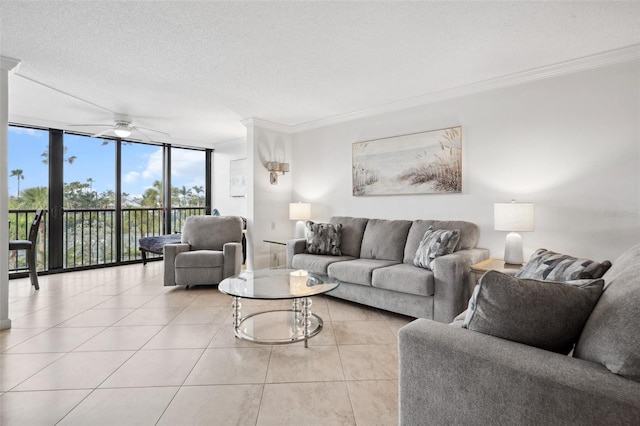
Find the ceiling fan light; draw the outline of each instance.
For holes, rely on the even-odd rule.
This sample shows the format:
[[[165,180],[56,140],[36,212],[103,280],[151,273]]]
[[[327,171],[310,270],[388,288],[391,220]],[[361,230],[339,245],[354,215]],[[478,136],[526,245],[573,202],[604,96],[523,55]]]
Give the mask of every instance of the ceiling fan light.
[[[115,135],[121,138],[125,138],[131,135],[131,131],[127,129],[123,128],[115,128],[114,131]]]

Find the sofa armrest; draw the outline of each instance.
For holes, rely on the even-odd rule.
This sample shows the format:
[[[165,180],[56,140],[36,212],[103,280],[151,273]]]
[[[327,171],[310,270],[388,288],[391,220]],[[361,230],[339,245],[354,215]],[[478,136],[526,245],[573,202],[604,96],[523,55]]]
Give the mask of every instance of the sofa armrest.
[[[176,286],[175,277],[175,258],[178,254],[182,252],[186,252],[190,250],[190,245],[185,243],[179,243],[175,244],[165,244],[163,248],[164,277],[164,286]]]
[[[296,239],[288,240],[286,244],[286,268],[291,270],[292,266],[292,260],[294,255],[298,254],[305,253],[306,249],[306,239],[302,238]]]
[[[460,250],[448,255],[437,257],[434,262],[433,273],[434,271],[434,304],[433,319],[440,322],[447,323],[451,322],[455,316],[467,308],[468,301],[471,295],[469,289],[469,275],[471,265],[479,262],[489,257],[489,250],[481,248]]]
[[[240,274],[241,272],[243,256],[242,243],[227,243],[223,245],[223,254],[224,258],[223,269],[223,279],[236,275]]]
[[[612,373],[601,365],[425,319],[418,319],[399,330],[399,408],[401,425],[438,424],[512,424],[525,425],[558,424],[636,424],[640,416],[640,384]]]

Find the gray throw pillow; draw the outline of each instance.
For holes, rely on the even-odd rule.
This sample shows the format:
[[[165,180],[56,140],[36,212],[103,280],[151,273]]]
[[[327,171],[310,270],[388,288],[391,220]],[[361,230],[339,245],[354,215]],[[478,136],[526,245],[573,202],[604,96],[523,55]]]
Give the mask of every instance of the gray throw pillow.
[[[414,256],[413,264],[419,267],[433,270],[433,263],[437,257],[453,253],[460,236],[458,229],[452,230],[434,230],[431,225],[425,233]]]
[[[307,220],[306,225],[306,251],[310,254],[315,254],[339,256],[343,254],[342,253],[340,248],[342,236],[342,224],[316,223]]]
[[[537,250],[531,257],[528,263],[519,270],[515,276],[518,278],[528,278],[542,280],[558,281],[563,282],[571,280],[588,279],[593,279],[602,277],[607,270],[611,267],[611,262],[607,261],[600,263],[587,259],[580,258],[580,259],[541,248]]]
[[[490,271],[482,276],[472,295],[464,322],[464,327],[471,330],[555,352],[567,354],[571,351],[603,290],[604,283],[602,279],[583,281],[574,284],[518,278],[495,271]]]

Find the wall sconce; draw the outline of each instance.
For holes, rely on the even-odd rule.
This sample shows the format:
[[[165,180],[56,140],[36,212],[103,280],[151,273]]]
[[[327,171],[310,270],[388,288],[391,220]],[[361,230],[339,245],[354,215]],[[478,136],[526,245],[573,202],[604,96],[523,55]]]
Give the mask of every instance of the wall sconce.
[[[509,203],[494,203],[494,229],[498,231],[508,231],[509,233],[506,238],[504,260],[506,264],[523,264],[523,258],[522,238],[517,232],[524,232],[533,231],[534,227],[534,205],[531,203],[517,203],[513,200]]]
[[[311,218],[311,205],[308,203],[289,203],[289,214],[290,220],[296,220],[295,238],[305,238],[305,222]]]
[[[281,173],[283,176],[287,172],[289,172],[289,164],[287,163],[271,162],[267,162],[266,165],[267,170],[270,172],[270,183],[273,185],[277,185],[278,173]]]

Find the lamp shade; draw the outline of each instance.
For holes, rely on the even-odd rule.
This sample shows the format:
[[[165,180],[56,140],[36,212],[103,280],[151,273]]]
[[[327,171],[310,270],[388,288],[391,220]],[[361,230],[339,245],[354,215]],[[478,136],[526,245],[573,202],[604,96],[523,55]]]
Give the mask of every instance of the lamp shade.
[[[309,220],[311,217],[311,205],[308,203],[289,203],[289,214],[290,220]]]
[[[513,201],[510,203],[494,203],[494,229],[498,231],[521,232],[534,231],[534,205],[531,203],[517,203]]]

